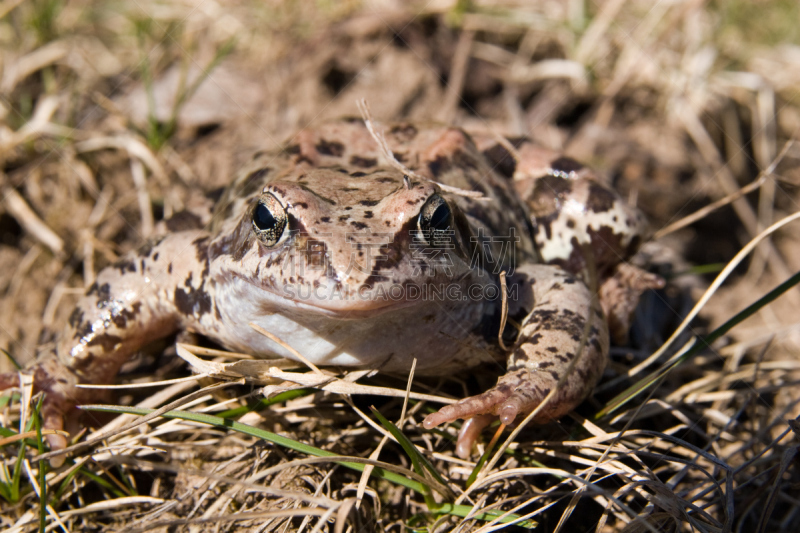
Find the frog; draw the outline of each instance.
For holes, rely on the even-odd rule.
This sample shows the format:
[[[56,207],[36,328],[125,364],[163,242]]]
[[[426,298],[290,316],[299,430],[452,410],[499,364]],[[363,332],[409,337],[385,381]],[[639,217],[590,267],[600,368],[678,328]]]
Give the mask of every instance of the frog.
[[[584,401],[601,377],[608,359],[610,337],[624,337],[639,295],[663,281],[627,263],[649,231],[646,218],[583,164],[521,137],[509,139],[450,126],[401,122],[385,125],[378,138],[371,124],[349,118],[302,130],[278,149],[256,152],[218,199],[206,227],[199,224],[165,232],[101,271],[75,306],[55,347],[31,366],[35,390],[45,392],[42,412],[44,428],[59,429],[75,406],[94,400],[97,392],[77,385],[111,383],[124,363],[145,344],[183,330],[199,334],[226,348],[259,356],[298,359],[296,352],[315,365],[372,369],[393,374],[407,374],[414,363],[417,375],[445,376],[487,366],[500,369],[497,384],[486,392],[458,400],[426,416],[421,425],[428,429],[463,418],[456,453],[467,458],[482,429],[495,420],[509,426],[535,410],[534,422],[555,421]],[[0,390],[20,385],[18,373],[0,375]],[[52,449],[64,449],[66,441],[62,435],[47,435]],[[267,330],[290,346],[278,345],[251,325]]]

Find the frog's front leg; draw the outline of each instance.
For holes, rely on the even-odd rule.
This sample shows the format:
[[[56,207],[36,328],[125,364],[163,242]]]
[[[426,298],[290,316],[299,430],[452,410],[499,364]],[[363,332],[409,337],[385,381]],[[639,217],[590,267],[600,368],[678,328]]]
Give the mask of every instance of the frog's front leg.
[[[45,391],[42,413],[45,428],[62,429],[64,416],[76,405],[96,400],[99,396],[96,390],[77,388],[80,383],[107,383],[112,381],[122,365],[133,353],[146,343],[174,332],[181,325],[191,326],[203,315],[211,311],[213,303],[206,287],[208,272],[208,235],[202,231],[179,232],[151,242],[98,273],[96,280],[77,303],[59,340],[55,352],[45,355],[28,370],[33,374],[35,391]],[[19,385],[19,379],[16,373],[0,375],[0,390]],[[52,448],[63,448],[67,443],[63,437],[52,435],[48,439]]]
[[[482,428],[496,418],[505,424],[510,424],[536,409],[564,376],[564,381],[533,420],[542,423],[557,419],[573,409],[590,393],[601,376],[606,364],[609,347],[608,327],[598,305],[592,301],[592,294],[585,284],[560,268],[547,265],[532,265],[518,269],[510,281],[518,285],[520,300],[509,305],[532,303],[531,311],[524,319],[518,338],[509,355],[506,374],[500,377],[496,386],[483,394],[462,400],[426,417],[422,425],[428,429],[459,418],[468,419],[459,436],[457,451],[460,456],[467,456],[475,439]]]

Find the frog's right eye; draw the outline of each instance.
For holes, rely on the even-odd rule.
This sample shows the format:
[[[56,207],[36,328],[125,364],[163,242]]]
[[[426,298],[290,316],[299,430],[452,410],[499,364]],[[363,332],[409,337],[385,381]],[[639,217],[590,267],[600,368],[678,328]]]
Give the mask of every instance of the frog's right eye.
[[[278,201],[276,197],[269,193],[265,193],[260,198],[253,212],[253,229],[258,239],[267,247],[273,247],[281,240],[286,228],[288,218],[284,206]]]

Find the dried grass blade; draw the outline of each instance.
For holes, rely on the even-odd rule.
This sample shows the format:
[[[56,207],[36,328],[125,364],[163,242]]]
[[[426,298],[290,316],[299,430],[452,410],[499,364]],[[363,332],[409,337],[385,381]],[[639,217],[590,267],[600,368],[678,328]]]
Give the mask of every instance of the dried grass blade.
[[[41,220],[17,191],[10,187],[6,187],[3,191],[5,207],[8,211],[19,223],[24,228],[34,237],[51,250],[54,255],[61,256],[64,250],[64,242],[45,222]]]

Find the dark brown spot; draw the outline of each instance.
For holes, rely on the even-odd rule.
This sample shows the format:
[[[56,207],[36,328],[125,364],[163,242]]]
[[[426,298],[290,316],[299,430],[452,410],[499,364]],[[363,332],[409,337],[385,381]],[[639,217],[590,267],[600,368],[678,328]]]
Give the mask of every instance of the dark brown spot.
[[[352,177],[362,177],[368,175],[364,172],[360,171],[354,171],[356,172],[351,172],[350,175]]]
[[[174,293],[174,297],[175,305],[178,311],[185,315],[195,315],[200,316],[207,313],[211,310],[211,298],[202,287],[198,290],[188,285],[186,290],[182,288],[177,288]]]
[[[589,211],[596,213],[605,213],[611,211],[617,198],[615,193],[606,188],[594,183],[592,183],[589,189],[589,197],[586,206]]]
[[[78,307],[76,307],[71,314],[69,318],[69,325],[74,328],[77,329],[77,328],[83,320],[84,312]]]
[[[529,357],[528,353],[520,346],[515,349],[513,353],[515,361],[520,362],[526,361],[530,358]]]
[[[418,133],[418,131],[416,127],[410,124],[399,124],[392,127],[390,131],[390,134],[395,137],[401,142],[405,143],[410,141],[414,139]]]
[[[581,163],[571,158],[565,156],[561,156],[552,162],[550,166],[553,171],[560,172],[568,173],[572,172],[576,172],[580,170],[585,167]]]
[[[501,144],[496,144],[483,152],[483,154],[494,169],[495,170],[506,178],[512,178],[516,169],[516,162],[512,154]]]
[[[363,200],[359,201],[359,204],[364,206],[371,207],[375,206],[381,201],[379,200]]]
[[[325,216],[320,218],[320,222],[327,223],[329,223],[331,219],[330,218],[330,217]]]
[[[123,309],[120,311],[112,314],[111,319],[117,328],[124,329],[127,325],[128,321],[135,318],[139,314],[142,305],[141,302],[135,302],[130,309]]]
[[[364,218],[367,219],[373,218],[373,212],[368,210],[364,212]]]
[[[315,147],[318,153],[329,156],[337,157],[341,157],[344,152],[344,144],[334,141],[330,142],[323,139]]]
[[[369,227],[368,225],[362,222],[356,221],[351,221],[351,225],[355,227],[358,231],[359,230],[365,229]]]
[[[435,177],[439,177],[440,174],[445,172],[450,169],[451,165],[449,160],[441,156],[439,156],[432,161],[428,162],[428,167],[431,173]]]
[[[97,307],[101,308],[107,304],[111,300],[110,289],[110,283],[105,283],[105,284],[98,286],[94,283],[87,294],[87,296],[91,296],[92,294],[96,294],[97,298]]]
[[[350,164],[357,167],[362,168],[369,168],[377,165],[377,161],[375,158],[365,158],[354,155],[350,159]]]
[[[194,240],[192,244],[196,247],[196,259],[203,267],[200,277],[204,279],[208,275],[210,266],[209,257],[209,247],[210,237],[205,236]]]

